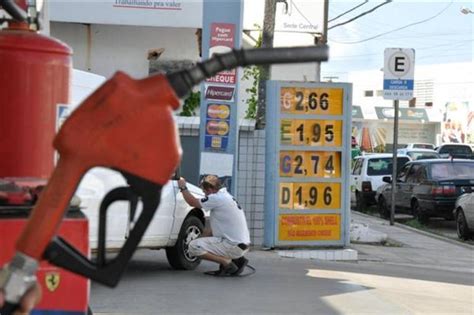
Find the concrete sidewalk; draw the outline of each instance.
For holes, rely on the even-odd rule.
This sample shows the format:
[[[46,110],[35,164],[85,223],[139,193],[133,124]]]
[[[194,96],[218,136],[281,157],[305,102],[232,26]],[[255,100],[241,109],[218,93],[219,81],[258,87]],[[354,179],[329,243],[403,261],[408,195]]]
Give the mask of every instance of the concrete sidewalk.
[[[358,243],[350,246],[357,250],[359,255],[359,260],[367,260],[378,261],[395,264],[418,265],[437,269],[466,272],[474,272],[474,246],[468,244],[464,244],[451,239],[398,224],[391,226],[389,221],[351,211],[352,223],[367,224],[370,229],[387,235],[388,239],[387,246],[377,246]]]

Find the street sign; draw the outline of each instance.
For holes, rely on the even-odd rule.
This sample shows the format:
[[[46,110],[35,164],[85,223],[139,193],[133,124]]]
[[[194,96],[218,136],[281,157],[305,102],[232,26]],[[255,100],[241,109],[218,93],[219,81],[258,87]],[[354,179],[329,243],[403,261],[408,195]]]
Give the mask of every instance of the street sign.
[[[414,69],[415,51],[414,49],[392,48],[386,48],[384,52],[384,86],[383,95],[384,99],[401,100],[409,100],[413,98],[414,78]]]
[[[351,85],[340,83],[299,83],[280,81],[267,81],[267,112],[265,208],[265,245],[269,247],[278,246],[346,246],[349,242],[349,191],[351,112]]]

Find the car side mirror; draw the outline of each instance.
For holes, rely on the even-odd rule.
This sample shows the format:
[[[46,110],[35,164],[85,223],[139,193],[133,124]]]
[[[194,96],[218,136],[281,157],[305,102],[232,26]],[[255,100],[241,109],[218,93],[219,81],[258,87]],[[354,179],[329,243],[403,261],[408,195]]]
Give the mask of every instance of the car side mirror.
[[[467,187],[462,187],[461,190],[461,194],[467,193],[471,193],[473,192],[471,187],[469,186],[465,186]]]
[[[391,176],[384,176],[382,179],[383,182],[388,183],[392,183],[392,181]]]
[[[179,180],[181,176],[180,169],[180,167],[178,167],[175,171],[171,178],[173,180]]]

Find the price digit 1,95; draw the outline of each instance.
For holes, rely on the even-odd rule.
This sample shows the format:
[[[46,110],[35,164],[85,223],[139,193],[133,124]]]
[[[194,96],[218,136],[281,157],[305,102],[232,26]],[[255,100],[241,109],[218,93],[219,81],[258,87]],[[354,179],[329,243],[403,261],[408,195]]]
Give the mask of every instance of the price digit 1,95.
[[[323,146],[340,146],[342,143],[342,122],[339,120],[312,120],[290,119],[282,119],[280,122],[280,140],[281,144],[300,145]]]

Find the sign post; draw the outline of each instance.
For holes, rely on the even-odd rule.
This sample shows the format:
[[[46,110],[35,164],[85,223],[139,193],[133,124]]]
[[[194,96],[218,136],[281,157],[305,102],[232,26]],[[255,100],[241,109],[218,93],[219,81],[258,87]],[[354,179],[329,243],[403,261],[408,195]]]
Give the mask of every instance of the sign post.
[[[237,191],[237,159],[238,131],[237,112],[239,79],[239,69],[223,71],[213,77],[207,79],[201,87],[200,126],[200,177],[209,174],[217,175],[230,192],[235,195]],[[217,6],[214,0],[203,0],[203,9],[202,54],[204,59],[211,57],[215,53],[225,53],[241,46],[243,0],[229,0],[221,2]]]
[[[394,100],[394,122],[393,145],[392,176],[391,204],[390,219],[390,225],[394,225],[395,204],[397,187],[397,160],[398,138],[399,100],[409,100],[413,98],[414,78],[414,67],[415,53],[414,49],[390,48],[386,48],[384,51],[384,89],[383,93],[384,99],[390,99]]]

